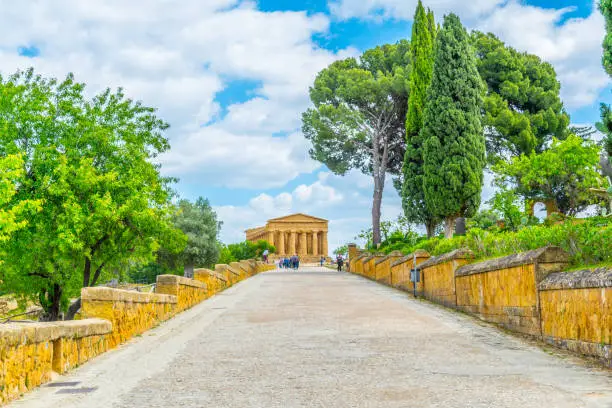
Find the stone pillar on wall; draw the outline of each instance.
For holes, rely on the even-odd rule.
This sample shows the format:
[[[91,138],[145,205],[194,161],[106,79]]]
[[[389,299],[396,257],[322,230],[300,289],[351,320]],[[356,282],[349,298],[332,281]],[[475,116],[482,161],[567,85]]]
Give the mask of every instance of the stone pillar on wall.
[[[292,255],[296,254],[296,239],[297,235],[296,231],[290,231],[289,243],[289,247],[287,250],[287,254],[291,256]]]
[[[307,233],[303,231],[300,234],[299,256],[306,256],[307,254]]]
[[[277,251],[279,255],[285,255],[285,234],[283,231],[279,231],[278,235],[279,233],[278,239],[279,237]]]
[[[328,235],[327,231],[323,231],[322,234],[322,255],[326,257],[328,257],[329,256],[328,251]]]
[[[312,234],[312,255],[315,256],[319,255],[318,238],[318,231],[313,231]]]

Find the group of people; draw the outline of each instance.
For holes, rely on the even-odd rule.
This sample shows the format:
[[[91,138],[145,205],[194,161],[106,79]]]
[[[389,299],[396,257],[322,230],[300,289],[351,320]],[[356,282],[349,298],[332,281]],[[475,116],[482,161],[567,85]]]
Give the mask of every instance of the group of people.
[[[283,269],[297,269],[299,268],[300,260],[299,256],[295,255],[292,256],[288,258],[287,257],[279,259],[279,268]]]

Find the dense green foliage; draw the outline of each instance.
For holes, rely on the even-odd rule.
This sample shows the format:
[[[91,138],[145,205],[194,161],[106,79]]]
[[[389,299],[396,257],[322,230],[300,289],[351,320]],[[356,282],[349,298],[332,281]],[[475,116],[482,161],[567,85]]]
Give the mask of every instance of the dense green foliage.
[[[218,262],[222,264],[244,260],[253,259],[260,259],[264,251],[267,249],[271,254],[276,252],[276,248],[268,243],[268,241],[262,240],[255,243],[249,241],[245,241],[234,244],[230,244],[221,248]]]
[[[497,183],[505,188],[514,188],[515,192],[528,199],[549,200],[554,200],[559,211],[564,215],[574,216],[590,205],[597,203],[598,199],[588,189],[604,186],[604,182],[599,173],[599,146],[590,141],[584,141],[575,135],[571,135],[564,141],[554,140],[550,148],[539,154],[524,155],[519,157],[515,157],[511,162],[500,162],[494,169],[497,175]]]
[[[4,262],[0,270],[2,289],[24,297],[37,297],[50,319],[57,319],[71,297],[78,297],[81,287],[94,285],[135,263],[148,263],[161,245],[171,251],[181,251],[186,240],[183,234],[172,226],[169,180],[160,176],[158,166],[152,163],[152,159],[169,148],[164,132],[168,125],[156,117],[153,109],[125,98],[122,92],[106,90],[90,99],[85,96],[83,84],[76,83],[71,74],[62,82],[37,76],[31,70],[0,79],[0,155],[19,155],[23,161],[23,176],[8,203],[7,208],[15,208],[32,201],[41,203],[41,210],[30,215],[28,224],[13,233],[12,239],[0,243],[0,255]]]
[[[312,142],[311,157],[325,164],[332,172],[342,175],[354,168],[373,177],[374,185],[372,216],[374,242],[380,242],[380,209],[386,174],[400,175],[405,149],[405,121],[408,97],[410,46],[406,40],[393,45],[385,45],[366,51],[359,60],[352,58],[334,62],[318,74],[310,91],[310,98],[314,106],[303,114],[303,132],[306,138]]]
[[[419,0],[412,26],[411,54],[410,94],[406,124],[406,151],[404,159],[403,176],[400,190],[404,215],[410,222],[421,223],[425,225],[429,236],[433,235],[436,225],[440,222],[430,211],[425,201],[423,186],[423,140],[421,131],[423,127],[423,116],[427,92],[432,80],[434,60],[434,46],[436,34],[436,27],[433,18],[433,12],[426,13],[421,1]]]
[[[433,215],[445,219],[445,229],[447,237],[453,234],[454,219],[475,214],[480,205],[485,159],[485,142],[481,124],[481,112],[484,87],[477,69],[475,56],[468,34],[456,15],[451,14],[445,17],[444,24],[437,36],[433,77],[428,92],[422,133],[424,165],[423,187],[425,194],[426,204]]]
[[[476,50],[479,73],[487,86],[487,93],[484,100],[484,109],[483,124],[487,132],[487,158],[492,162],[522,155],[542,152],[553,138],[564,139],[568,133],[569,117],[565,111],[559,94],[560,86],[553,66],[534,55],[520,52],[506,45],[492,34],[485,34],[475,31],[472,35],[472,42]]]
[[[547,245],[553,245],[561,247],[571,255],[571,265],[578,266],[612,264],[612,251],[610,251],[610,242],[612,242],[612,219],[608,218],[592,218],[584,220],[569,220],[557,224],[528,226],[515,231],[508,231],[472,229],[464,236],[456,236],[450,239],[439,237],[431,239],[421,239],[416,244],[411,242],[397,242],[381,247],[386,252],[400,250],[407,255],[417,249],[424,249],[432,255],[439,255],[459,248],[466,247],[470,248],[479,260],[513,254],[543,247]]]
[[[191,276],[194,267],[212,267],[218,261],[219,253],[218,236],[221,224],[217,219],[216,214],[211,207],[208,200],[200,197],[193,204],[187,200],[181,200],[178,205],[179,210],[173,221],[175,227],[181,230],[188,237],[186,248],[176,256],[174,263],[185,267],[185,271],[186,275]]]
[[[612,76],[612,0],[599,0],[599,6],[600,10],[605,17],[606,27],[606,35],[603,42],[603,57],[602,59],[603,65],[606,70],[608,74]]]
[[[16,194],[18,186],[23,182],[25,174],[23,163],[20,155],[9,155],[0,159],[0,242],[8,240],[14,232],[28,225],[27,217],[41,210],[41,200],[23,200],[9,207],[8,205]],[[0,259],[0,264],[2,263],[2,259]]]

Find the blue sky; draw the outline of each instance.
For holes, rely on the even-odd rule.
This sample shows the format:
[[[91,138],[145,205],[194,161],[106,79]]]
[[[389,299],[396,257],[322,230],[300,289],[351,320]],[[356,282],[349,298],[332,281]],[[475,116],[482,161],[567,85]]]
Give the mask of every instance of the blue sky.
[[[164,0],[90,0],[61,0],[43,3],[28,0],[4,3],[0,20],[0,72],[4,74],[33,65],[39,73],[61,77],[72,71],[93,93],[107,87],[123,87],[130,96],[158,109],[161,116],[172,124],[168,136],[174,149],[161,158],[164,173],[181,178],[176,188],[183,197],[194,199],[200,196],[208,197],[224,223],[222,238],[228,242],[243,240],[243,230],[262,223],[269,218],[293,212],[304,212],[330,219],[330,248],[352,239],[358,231],[368,226],[370,217],[371,183],[369,178],[354,171],[345,177],[336,176],[308,157],[308,144],[300,133],[300,115],[309,105],[307,90],[317,72],[336,59],[359,55],[363,50],[383,43],[392,43],[410,36],[415,0],[183,0],[179,7]],[[562,97],[574,124],[590,124],[597,120],[599,102],[612,102],[609,78],[600,67],[603,19],[591,1],[551,0],[431,0],[424,3],[435,11],[437,20],[450,11],[457,13],[468,28],[493,32],[513,47],[536,54],[555,66],[562,85]],[[392,219],[400,213],[399,197],[389,184],[383,204],[383,218]],[[485,196],[491,194],[491,187],[485,184]]]

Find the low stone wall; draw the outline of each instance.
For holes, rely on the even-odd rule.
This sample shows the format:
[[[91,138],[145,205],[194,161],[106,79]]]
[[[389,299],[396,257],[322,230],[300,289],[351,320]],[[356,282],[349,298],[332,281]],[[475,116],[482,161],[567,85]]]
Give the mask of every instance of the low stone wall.
[[[356,274],[363,275],[363,262],[366,258],[370,256],[371,255],[367,253],[363,253],[353,258],[355,259],[350,260],[349,266],[350,266],[349,270],[354,273]]]
[[[422,250],[418,250],[413,253],[399,259],[392,263],[391,268],[391,286],[408,291],[411,293],[416,293],[417,296],[423,296],[423,286],[422,271],[419,269],[420,278],[415,291],[414,284],[410,279],[411,270],[416,262],[416,266],[420,266],[424,262],[430,259],[430,254],[426,251]]]
[[[475,257],[469,249],[463,248],[439,256],[433,257],[422,263],[419,267],[421,271],[421,280],[423,291],[423,296],[427,299],[451,308],[456,307],[457,302],[455,284],[455,271],[460,267],[470,262]]]
[[[363,272],[364,270],[363,276],[364,276],[370,279],[375,280],[376,272],[376,264],[379,260],[383,259],[386,255],[382,253],[378,253],[368,257],[364,259],[363,266]]]
[[[206,284],[197,280],[175,275],[158,275],[156,283],[155,292],[159,294],[173,295],[177,297],[177,312],[178,312],[188,309],[206,299],[209,295]]]
[[[390,254],[375,261],[375,267],[374,278],[377,282],[389,285],[391,284],[391,264],[404,256],[400,251],[394,251],[390,253]]]
[[[241,262],[231,262],[230,265],[231,268],[238,273],[237,279],[236,282],[246,279],[249,275],[249,274],[246,268],[245,269],[244,261],[239,261]]]
[[[62,373],[102,353],[108,349],[108,337],[112,331],[110,322],[98,319],[87,319],[83,320],[64,322],[36,323],[12,323],[0,325],[0,404],[3,404],[40,385],[51,380],[52,372]]]
[[[178,309],[177,296],[153,293],[144,293],[101,287],[82,288],[81,295],[82,306],[81,315],[85,318],[99,318],[109,320],[112,324],[112,334],[109,340],[109,347],[112,348],[147,330],[174,315]]]
[[[606,365],[612,368],[612,268],[600,268],[593,270],[584,270],[572,272],[563,272],[551,274],[539,284],[542,335],[545,342],[568,349],[574,352],[599,358]]]
[[[205,284],[207,288],[208,294],[209,297],[223,290],[229,286],[228,282],[225,276],[215,271],[205,268],[202,268],[194,270],[194,279]]]
[[[569,259],[568,254],[558,247],[546,247],[540,249],[468,265],[459,268],[456,273],[457,307],[461,310],[474,314],[487,321],[499,324],[512,330],[536,336],[540,336],[540,315],[538,295],[538,283],[544,279],[549,273],[559,271],[566,267]]]

